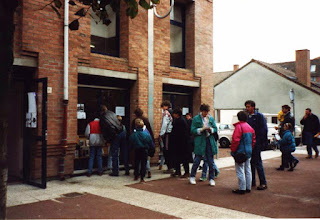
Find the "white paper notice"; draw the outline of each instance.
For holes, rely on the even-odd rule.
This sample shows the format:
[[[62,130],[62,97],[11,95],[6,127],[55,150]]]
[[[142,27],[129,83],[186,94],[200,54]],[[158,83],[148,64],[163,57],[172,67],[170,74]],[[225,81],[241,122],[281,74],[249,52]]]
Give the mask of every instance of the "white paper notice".
[[[182,114],[185,115],[188,113],[189,113],[189,108],[183,107],[182,110]]]
[[[125,116],[125,107],[117,106],[115,109],[115,114],[121,116]]]
[[[31,128],[36,128],[37,126],[37,117],[36,113],[26,113],[26,127]]]
[[[29,92],[28,95],[28,111],[29,113],[33,112],[31,113],[35,113],[37,112],[36,105],[36,93],[34,92]]]
[[[78,111],[77,114],[77,119],[86,119],[86,113],[84,112]]]

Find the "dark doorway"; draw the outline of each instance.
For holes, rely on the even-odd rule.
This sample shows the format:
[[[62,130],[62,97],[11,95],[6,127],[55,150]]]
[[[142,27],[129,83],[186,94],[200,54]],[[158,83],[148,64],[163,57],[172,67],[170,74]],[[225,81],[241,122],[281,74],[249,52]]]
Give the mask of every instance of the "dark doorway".
[[[122,123],[125,125],[128,135],[130,130],[130,88],[133,83],[132,81],[91,75],[83,74],[78,74],[78,106],[82,106],[80,110],[85,112],[85,118],[78,118],[78,130],[79,142],[76,151],[76,155],[74,163],[74,171],[78,170],[82,172],[88,168],[89,150],[87,138],[84,135],[87,124],[99,116],[100,108],[101,105],[106,105],[108,109],[114,112],[122,117]],[[110,149],[110,142],[103,149],[103,166],[107,166],[108,152]],[[121,157],[120,155],[120,164],[122,164]],[[94,167],[95,169],[96,163],[95,162]]]
[[[163,87],[163,100],[168,100],[170,101],[172,105],[172,109],[179,108],[183,111],[183,115],[188,112],[193,114],[193,89],[188,87],[178,86],[168,85],[164,84]]]

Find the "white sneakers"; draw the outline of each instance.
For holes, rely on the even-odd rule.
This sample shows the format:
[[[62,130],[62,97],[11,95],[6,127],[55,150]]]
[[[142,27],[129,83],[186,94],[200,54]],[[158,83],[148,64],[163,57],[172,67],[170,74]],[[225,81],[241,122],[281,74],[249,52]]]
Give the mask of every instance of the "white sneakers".
[[[209,179],[209,185],[211,186],[215,186],[215,182],[212,178],[210,181]]]
[[[189,180],[192,185],[195,185],[196,183],[195,177],[190,177],[190,180]]]
[[[189,182],[190,180],[190,184],[195,185],[196,184],[196,180],[195,177],[190,177]],[[209,185],[211,186],[215,186],[215,182],[212,178],[210,181],[209,179]]]

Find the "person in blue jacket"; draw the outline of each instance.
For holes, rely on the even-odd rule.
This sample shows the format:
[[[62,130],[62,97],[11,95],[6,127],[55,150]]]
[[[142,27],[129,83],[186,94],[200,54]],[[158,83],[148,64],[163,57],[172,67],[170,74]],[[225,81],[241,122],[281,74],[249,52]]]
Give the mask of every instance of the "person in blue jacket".
[[[281,153],[282,151],[282,160],[283,162],[279,168],[276,169],[282,172],[288,163],[290,167],[291,168],[287,171],[293,171],[296,166],[299,162],[299,160],[292,155],[292,152],[294,152],[296,148],[294,136],[292,134],[291,129],[292,131],[292,127],[291,123],[285,123],[283,129],[284,127],[284,131],[282,139],[279,140],[280,148]]]
[[[259,176],[260,184],[257,188],[257,190],[263,190],[267,189],[267,183],[263,166],[263,163],[261,157],[261,151],[267,143],[268,142],[267,135],[268,130],[266,122],[264,115],[258,112],[255,108],[255,102],[251,100],[247,100],[245,103],[246,110],[248,114],[248,119],[247,123],[255,130],[256,140],[253,151],[252,152],[251,164],[252,176],[252,187],[255,187],[256,185],[255,171],[257,170],[258,176]]]
[[[139,174],[141,179],[140,182],[145,182],[144,179],[146,172],[146,167],[148,155],[148,149],[152,147],[153,147],[152,139],[149,133],[144,131],[143,132],[144,123],[142,119],[137,118],[135,121],[136,132],[133,132],[129,138],[130,146],[134,149],[135,153],[135,165],[134,176],[135,176],[134,180],[138,180]]]

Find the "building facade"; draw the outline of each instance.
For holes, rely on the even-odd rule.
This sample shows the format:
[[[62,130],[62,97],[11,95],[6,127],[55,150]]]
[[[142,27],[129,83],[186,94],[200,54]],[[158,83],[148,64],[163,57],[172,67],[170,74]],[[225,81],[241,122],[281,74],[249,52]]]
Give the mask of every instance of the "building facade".
[[[310,61],[309,50],[303,50],[295,52],[297,56],[296,65],[305,68],[296,68],[296,73],[274,64],[270,64],[256,60],[252,60],[248,63],[215,86],[214,105],[218,120],[221,111],[232,110],[240,110],[245,108],[244,104],[246,100],[254,100],[259,111],[263,113],[276,114],[281,110],[281,106],[287,104],[292,107],[291,110],[295,114],[296,124],[299,124],[305,113],[305,108],[311,108],[313,113],[319,116],[320,114],[319,108],[320,102],[320,92],[316,89],[312,87],[312,83],[310,81]],[[289,93],[292,88],[295,94],[295,105],[291,104]]]
[[[153,94],[149,93],[148,34],[148,12],[139,6],[139,15],[133,19],[126,17],[126,7],[121,0],[120,13],[108,11],[111,22],[109,26],[102,25],[99,20],[88,15],[80,19],[79,31],[69,31],[68,72],[68,102],[64,101],[64,55],[63,6],[61,10],[62,18],[58,17],[51,7],[44,7],[49,1],[24,0],[18,9],[15,18],[16,26],[14,44],[14,89],[11,103],[14,107],[10,117],[14,125],[10,129],[15,133],[8,139],[8,159],[14,162],[9,164],[9,178],[23,179],[38,178],[42,175],[49,177],[72,174],[79,170],[86,169],[87,161],[86,142],[83,135],[86,124],[93,119],[101,104],[105,104],[109,109],[123,116],[123,123],[129,129],[135,110],[138,106],[144,111],[144,115],[148,117],[148,100],[151,95],[153,115],[149,117],[153,122],[154,133],[158,137],[161,121],[160,103],[167,98],[172,102],[174,108],[182,108],[196,114],[201,103],[207,103],[213,107],[213,79],[212,44],[213,18],[212,2],[207,0],[192,1],[188,0],[177,1],[171,15],[163,19],[153,18],[154,25],[153,32],[154,38],[153,63]],[[158,8],[158,13],[165,13],[170,8],[170,0],[164,0]],[[70,22],[78,17],[74,15],[82,6],[77,1],[77,6],[70,7]],[[40,82],[42,78],[47,78],[47,88],[45,93],[46,85]],[[45,109],[46,102],[47,115],[43,114]],[[46,153],[42,146],[45,141]],[[34,124],[25,124],[33,120]],[[157,162],[157,155],[152,162]],[[46,168],[42,166],[45,161]]]

